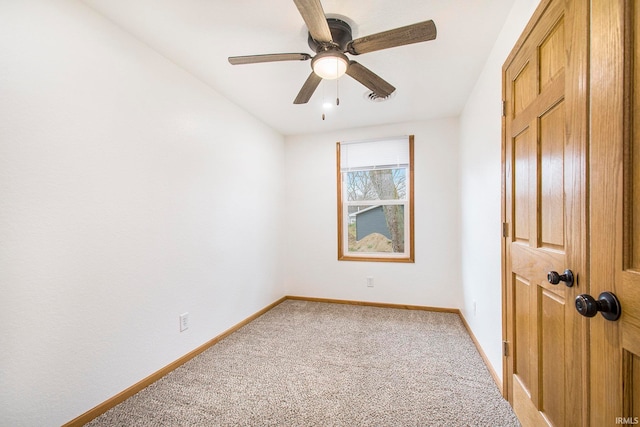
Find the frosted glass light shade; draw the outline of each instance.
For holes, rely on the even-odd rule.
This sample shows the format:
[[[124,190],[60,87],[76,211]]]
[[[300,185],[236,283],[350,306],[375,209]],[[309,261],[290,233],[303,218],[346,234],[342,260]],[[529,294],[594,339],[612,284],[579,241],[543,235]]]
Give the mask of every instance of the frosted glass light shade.
[[[336,79],[345,74],[348,66],[348,61],[345,55],[340,52],[321,52],[312,61],[312,67],[315,74],[324,79]]]

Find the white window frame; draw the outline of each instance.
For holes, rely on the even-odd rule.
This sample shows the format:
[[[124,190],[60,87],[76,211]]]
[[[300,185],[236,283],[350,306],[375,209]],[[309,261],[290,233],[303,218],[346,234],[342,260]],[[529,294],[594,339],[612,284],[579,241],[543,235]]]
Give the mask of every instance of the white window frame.
[[[338,230],[338,260],[353,261],[398,262],[406,262],[411,263],[415,262],[414,236],[414,135],[409,136],[362,141],[336,143],[337,160]],[[383,141],[391,139],[398,140],[403,138],[407,140],[409,153],[409,162],[406,168],[406,198],[391,200],[367,200],[349,201],[346,192],[345,174],[354,170],[395,169],[398,165],[392,165],[377,167],[373,166],[347,170],[341,166],[341,144],[346,145],[351,144]],[[404,252],[361,252],[349,251],[348,230],[350,220],[348,210],[350,206],[367,206],[374,207],[380,205],[404,205]]]

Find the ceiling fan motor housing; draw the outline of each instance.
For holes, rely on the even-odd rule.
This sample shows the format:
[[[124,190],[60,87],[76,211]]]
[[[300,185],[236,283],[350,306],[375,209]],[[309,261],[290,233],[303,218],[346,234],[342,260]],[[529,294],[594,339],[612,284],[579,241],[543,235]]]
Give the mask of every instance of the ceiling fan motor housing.
[[[396,88],[366,67],[355,61],[349,59],[345,54],[356,56],[367,53],[436,39],[437,31],[434,22],[429,20],[353,39],[352,27],[342,19],[332,17],[328,19],[324,12],[320,0],[293,0],[308,30],[308,45],[317,54],[313,56],[305,53],[282,53],[229,57],[228,61],[233,65],[282,61],[305,61],[311,59],[312,72],[306,80],[293,104],[303,104],[307,103],[320,83],[324,79],[337,79],[345,73],[369,89],[374,96],[374,100],[386,99],[395,92]]]
[[[339,47],[342,51],[346,50],[347,45],[352,39],[352,29],[345,21],[335,18],[327,18],[327,22],[332,36],[333,43]],[[324,44],[315,41],[309,33],[308,38],[308,44],[314,52],[318,53],[331,47],[331,44]]]

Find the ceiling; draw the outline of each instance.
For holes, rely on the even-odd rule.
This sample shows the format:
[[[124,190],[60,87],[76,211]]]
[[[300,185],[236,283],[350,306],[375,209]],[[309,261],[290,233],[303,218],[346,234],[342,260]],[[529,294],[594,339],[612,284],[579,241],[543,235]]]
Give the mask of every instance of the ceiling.
[[[314,53],[307,44],[306,28],[293,0],[82,0],[88,5],[149,46],[276,130],[285,135],[301,134],[459,115],[515,0],[322,0],[324,11],[328,17],[340,17],[350,24],[355,38],[430,19],[435,21],[438,33],[436,40],[359,55],[355,59],[398,88],[389,100],[375,102],[367,99],[368,89],[346,75],[336,81],[323,81],[307,104],[294,105],[293,101],[311,71],[310,61],[298,61],[237,65],[229,65],[228,56],[274,53]],[[323,107],[324,102],[334,104],[331,108]],[[338,93],[341,105],[334,105]]]

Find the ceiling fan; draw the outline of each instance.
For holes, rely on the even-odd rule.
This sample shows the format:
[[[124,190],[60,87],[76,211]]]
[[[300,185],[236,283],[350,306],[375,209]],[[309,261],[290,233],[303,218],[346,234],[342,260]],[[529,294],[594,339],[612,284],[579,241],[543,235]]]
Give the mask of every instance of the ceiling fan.
[[[345,54],[358,55],[379,50],[410,44],[432,40],[436,38],[437,33],[435,23],[430,20],[363,37],[353,40],[351,28],[344,20],[333,18],[326,18],[320,0],[293,0],[297,7],[308,29],[308,45],[316,53],[315,57],[306,53],[283,53],[228,57],[229,62],[233,65],[280,61],[311,60],[312,71],[295,99],[293,104],[303,104],[308,102],[322,79],[337,79],[345,73],[371,90],[377,97],[385,98],[395,91],[395,87],[364,66],[353,60],[349,60]]]

